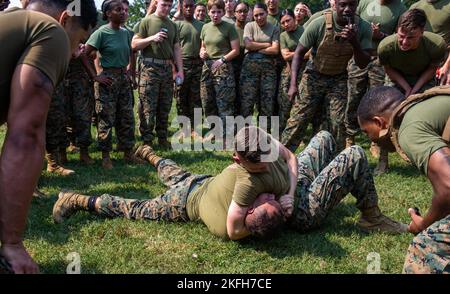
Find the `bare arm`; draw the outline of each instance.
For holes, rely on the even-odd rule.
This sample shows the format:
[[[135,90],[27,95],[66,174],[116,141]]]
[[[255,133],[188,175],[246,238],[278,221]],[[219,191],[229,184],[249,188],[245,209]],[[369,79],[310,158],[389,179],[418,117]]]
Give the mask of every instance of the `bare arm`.
[[[384,65],[384,68],[386,73],[391,80],[397,84],[405,91],[405,95],[407,98],[406,94],[410,92],[411,91],[411,87],[407,81],[405,79],[398,71],[387,65]]]
[[[438,66],[436,65],[429,65],[429,67],[422,73],[414,86],[409,94],[411,95],[417,93],[422,87],[424,85],[432,79],[434,78],[436,70],[437,70]]]
[[[268,42],[266,43],[255,42],[251,40],[248,38],[244,38],[244,40],[245,48],[250,51],[257,51],[270,47],[272,44]]]
[[[433,153],[430,157],[428,167],[428,177],[433,187],[434,195],[432,199],[431,207],[425,217],[421,217],[417,215],[413,211],[409,211],[412,218],[412,221],[409,227],[409,232],[416,234],[425,229],[435,222],[445,217],[450,214],[450,147],[444,147]]]
[[[183,81],[184,79],[184,74],[182,56],[182,51],[181,47],[179,43],[175,43],[174,48],[174,57],[177,70],[177,76],[181,77],[182,79]]]
[[[298,91],[297,86],[297,82],[298,72],[302,63],[304,59],[305,54],[309,51],[309,48],[304,47],[299,43],[294,53],[294,55],[291,66],[291,79],[288,94],[289,99],[292,101]]]
[[[38,69],[29,65],[21,64],[15,70],[11,85],[11,100],[7,117],[8,128],[0,160],[0,227],[1,253],[9,262],[16,273],[32,273],[38,271],[37,267],[26,252],[22,243],[22,237],[33,192],[36,186],[42,168],[45,148],[45,131],[46,119],[53,90],[53,85],[49,78]],[[23,163],[27,163],[24,169]]]
[[[250,233],[245,225],[245,217],[248,211],[248,207],[241,206],[232,200],[228,211],[226,223],[227,229],[227,234],[231,240],[238,240],[248,236]]]
[[[131,46],[132,44],[132,50],[137,51],[145,49],[148,46],[153,42],[157,42],[155,43],[161,42],[165,39],[167,38],[167,34],[164,32],[159,32],[154,35],[144,38],[140,37],[137,33],[133,36]]]
[[[85,50],[85,57],[81,56],[83,64],[87,70],[88,73],[91,79],[100,83],[107,86],[111,86],[112,84],[112,79],[108,77],[102,76],[104,75],[98,75],[101,73],[97,71],[87,59],[91,54],[97,51],[98,50],[94,47],[90,45],[86,45]],[[98,59],[98,55],[96,59],[97,60]]]
[[[272,42],[271,46],[263,49],[260,49],[259,52],[264,54],[271,55],[278,55],[279,53],[279,42]]]
[[[281,54],[284,60],[287,61],[287,62],[292,60],[295,53],[295,52],[290,51],[288,48],[283,48],[285,49],[281,49]]]
[[[297,157],[288,149],[279,142],[279,152],[283,159],[287,162],[289,173],[290,184],[290,188],[287,194],[280,197],[280,203],[283,209],[286,218],[290,217],[292,214],[294,206],[294,197],[297,185],[298,173],[298,164]]]
[[[344,29],[342,31],[342,38],[349,41],[353,48],[353,55],[355,62],[355,63],[360,69],[366,68],[370,61],[370,51],[368,50],[363,50],[359,41],[357,37],[357,33],[353,26],[354,25],[346,25]]]
[[[446,61],[442,67],[440,68],[438,77],[440,80],[440,85],[450,85],[450,53]],[[449,47],[448,49],[450,49]]]

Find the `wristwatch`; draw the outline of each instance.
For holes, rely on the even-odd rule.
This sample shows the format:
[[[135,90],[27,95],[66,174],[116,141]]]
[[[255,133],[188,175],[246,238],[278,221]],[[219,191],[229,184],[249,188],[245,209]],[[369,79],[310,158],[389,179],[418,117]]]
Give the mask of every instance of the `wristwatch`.
[[[220,59],[223,63],[227,63],[227,61],[223,55]]]

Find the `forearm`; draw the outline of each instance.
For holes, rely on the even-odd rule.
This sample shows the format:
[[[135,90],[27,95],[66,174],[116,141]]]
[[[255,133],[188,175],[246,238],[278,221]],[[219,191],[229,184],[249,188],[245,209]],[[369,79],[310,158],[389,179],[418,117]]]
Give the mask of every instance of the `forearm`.
[[[304,54],[301,45],[297,46],[297,47],[292,60],[291,69],[291,78],[290,85],[293,86],[293,85],[297,86],[297,82],[298,72],[301,64],[302,64],[304,56]]]
[[[233,49],[225,55],[224,56],[224,57],[227,61],[228,62],[232,60],[238,56],[239,54],[239,49]]]
[[[151,41],[150,37],[146,38],[143,38],[145,39],[139,38],[133,38],[132,41],[132,50],[136,51],[141,50],[142,50],[148,46],[150,45]]]
[[[229,229],[229,226],[227,226],[227,233],[230,239],[233,240],[239,240],[248,236],[251,234],[246,227],[244,223],[240,224],[235,223],[230,227],[233,229]]]
[[[275,43],[270,46],[270,47],[259,50],[259,52],[268,55],[278,55],[279,53],[279,47],[277,43]]]
[[[444,192],[434,195],[431,206],[427,214],[423,219],[423,224],[421,230],[425,229],[435,222],[445,217],[450,214],[450,192]]]
[[[355,62],[358,67],[362,69],[366,68],[370,61],[370,54],[366,51],[362,49],[361,48],[359,42],[356,42],[353,46],[353,50],[354,54],[353,55]]]
[[[91,79],[93,79],[97,74],[96,70],[92,64],[88,59],[88,58],[90,58],[83,54],[83,55],[80,56],[83,66]],[[98,61],[98,59],[97,58],[94,62]]]
[[[31,201],[33,192],[37,184],[43,163],[45,139],[45,126],[37,127],[30,126],[15,130],[9,127],[0,159],[0,239],[2,244],[15,244],[21,242],[27,218],[27,214]],[[26,162],[26,167],[23,166]]]
[[[423,72],[414,86],[411,91],[412,94],[416,93],[427,83],[432,79],[434,78],[436,70],[439,67],[431,65]]]
[[[179,45],[175,45],[174,56],[177,72],[180,73],[184,74],[182,58],[182,53],[181,49]]]
[[[393,82],[397,84],[406,92],[410,90],[412,88],[411,87],[407,81],[405,79],[399,72],[392,68],[388,66],[384,66],[385,70],[385,71],[388,76]]]
[[[251,41],[247,39],[245,42],[245,48],[250,51],[259,51],[259,50],[267,48],[271,46],[271,44],[269,43],[262,43]]]
[[[282,49],[281,52],[282,55],[284,60],[287,61],[287,62],[292,60],[294,56],[294,52],[290,52],[292,51]]]

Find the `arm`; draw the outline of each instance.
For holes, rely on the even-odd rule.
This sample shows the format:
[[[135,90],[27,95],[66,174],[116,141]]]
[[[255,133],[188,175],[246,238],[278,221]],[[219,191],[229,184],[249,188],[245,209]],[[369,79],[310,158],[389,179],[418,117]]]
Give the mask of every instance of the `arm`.
[[[353,48],[353,55],[355,62],[358,67],[362,69],[365,68],[369,64],[370,60],[370,51],[368,50],[363,50],[359,41],[357,37],[357,33],[353,26],[354,25],[346,25],[341,34],[342,38],[349,41]],[[370,36],[371,40],[372,36]]]
[[[177,42],[174,46],[174,57],[177,70],[177,76],[179,76],[182,80],[183,82],[184,78],[184,74],[182,58],[182,50],[180,45],[181,44]]]
[[[431,206],[426,216],[422,218],[421,216],[416,215],[413,209],[408,210],[411,216],[412,220],[409,226],[409,231],[414,234],[421,232],[435,222],[447,216],[450,212],[450,147],[444,147],[433,153],[430,157],[428,167],[428,177],[433,187],[434,194]]]
[[[411,87],[407,81],[405,79],[398,71],[387,65],[384,65],[384,68],[386,73],[391,80],[397,84],[405,91],[405,97],[410,96],[406,94],[411,92]]]
[[[201,42],[201,46],[200,50],[199,55],[202,60],[206,60],[209,57],[206,50],[206,47],[203,41]]]
[[[53,90],[53,84],[46,75],[33,66],[22,64],[15,69],[11,85],[11,101],[7,118],[8,128],[0,160],[0,227],[1,253],[11,265],[15,273],[34,273],[38,271],[37,266],[25,250],[22,241],[22,237],[33,192],[36,186],[42,168],[45,148],[45,132],[46,118]],[[25,161],[28,168],[22,168]]]
[[[92,65],[87,59],[90,54],[97,51],[97,49],[96,48],[92,46],[87,44],[85,50],[85,56],[81,55],[82,60],[83,64],[87,71],[90,78],[95,81],[107,86],[111,86],[112,84],[112,79],[108,77],[106,77],[102,75],[98,75],[96,70]]]
[[[166,37],[167,39],[167,34],[164,32],[159,32],[154,35],[150,36],[146,38],[143,38],[136,34],[133,36],[131,46],[132,44],[132,50],[137,51],[145,49],[148,46],[153,42],[158,43],[158,42],[162,42]]]
[[[260,49],[259,52],[264,54],[271,55],[278,55],[279,53],[279,42],[272,42],[271,46],[266,48]]]
[[[408,96],[417,93],[422,87],[424,85],[432,79],[434,79],[433,78],[438,67],[437,65],[429,65],[429,67],[422,73],[414,86]]]
[[[133,89],[135,89],[137,88],[136,79],[136,52],[132,50],[130,50],[130,57],[129,64],[127,70],[128,75],[131,81]]]
[[[239,39],[237,39],[230,42],[230,43],[232,50],[225,55],[223,56],[228,63],[230,61],[239,55],[240,48],[240,44]],[[223,60],[219,59],[212,64],[211,69],[214,71],[223,64]]]
[[[281,49],[281,54],[284,60],[287,61],[287,62],[292,60],[295,53],[296,52],[292,52],[287,48],[283,48],[285,49]]]
[[[309,48],[304,47],[299,43],[294,53],[294,55],[291,66],[291,79],[288,94],[289,99],[292,101],[298,91],[297,86],[297,81],[298,73],[300,66],[302,63],[304,59],[305,54],[309,51]]]
[[[268,48],[272,46],[272,44],[268,42],[267,43],[263,43],[255,42],[251,40],[248,38],[244,38],[244,40],[245,48],[250,51],[258,51],[262,49]]]
[[[292,215],[294,203],[294,197],[296,189],[297,184],[298,172],[298,164],[297,157],[293,153],[280,143],[279,144],[279,150],[280,154],[287,163],[288,164],[290,183],[290,188],[288,194],[282,196],[279,201],[283,209],[286,219]]]
[[[228,211],[226,223],[228,236],[232,240],[239,240],[251,234],[245,226],[245,218],[247,213],[248,207],[241,206],[232,200]]]
[[[439,74],[438,78],[440,79],[440,85],[450,85],[450,53],[446,61],[443,66],[439,69]]]

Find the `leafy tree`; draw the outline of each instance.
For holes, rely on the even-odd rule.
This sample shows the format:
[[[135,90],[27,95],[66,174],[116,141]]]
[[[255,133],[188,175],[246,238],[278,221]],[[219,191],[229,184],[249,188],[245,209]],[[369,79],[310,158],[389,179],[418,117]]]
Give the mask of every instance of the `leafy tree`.
[[[145,5],[146,0],[134,0],[130,2],[129,11],[129,18],[127,22],[127,25],[131,28],[133,28],[136,23],[137,23],[145,16],[146,12],[146,3]]]

